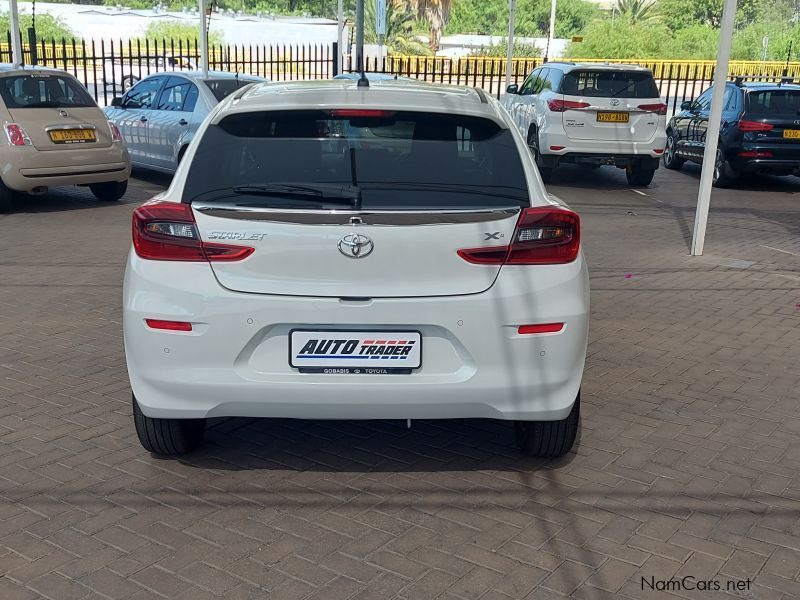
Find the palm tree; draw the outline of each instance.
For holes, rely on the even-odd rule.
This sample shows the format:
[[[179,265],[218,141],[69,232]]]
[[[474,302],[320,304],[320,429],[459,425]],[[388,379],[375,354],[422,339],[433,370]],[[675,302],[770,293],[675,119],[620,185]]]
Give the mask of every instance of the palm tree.
[[[430,54],[429,48],[423,43],[419,41],[413,31],[416,16],[405,2],[389,1],[386,7],[386,32],[383,42],[391,53],[412,55],[423,54]],[[364,30],[365,42],[373,44],[379,41],[375,26],[376,0],[365,0],[365,9]]]
[[[613,10],[623,18],[627,18],[632,24],[652,22],[657,16],[655,9],[655,0],[617,0],[617,3]]]
[[[430,28],[430,46],[433,51],[439,50],[442,31],[448,19],[452,5],[453,0],[410,0],[411,7],[417,11],[418,18],[427,20]]]

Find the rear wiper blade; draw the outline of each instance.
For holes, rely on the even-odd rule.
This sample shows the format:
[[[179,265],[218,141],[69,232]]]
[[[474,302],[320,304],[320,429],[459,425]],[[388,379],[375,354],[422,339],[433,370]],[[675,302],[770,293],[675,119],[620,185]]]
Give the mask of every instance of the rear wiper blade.
[[[279,183],[271,183],[267,184],[251,184],[232,187],[233,192],[239,194],[274,196],[288,196],[294,198],[300,198],[312,200],[320,200],[352,204],[360,198],[360,190],[352,186],[344,186],[332,184],[301,184]]]
[[[450,193],[458,193],[499,197],[517,200],[528,198],[528,191],[511,186],[502,186],[509,190],[488,191],[484,188],[478,187],[473,188],[466,184],[457,185],[430,183],[396,182],[372,185],[363,185],[362,189],[367,190],[398,189],[398,188],[417,191],[432,191]],[[508,193],[511,191],[518,191],[519,194]],[[497,188],[501,186],[492,186]]]

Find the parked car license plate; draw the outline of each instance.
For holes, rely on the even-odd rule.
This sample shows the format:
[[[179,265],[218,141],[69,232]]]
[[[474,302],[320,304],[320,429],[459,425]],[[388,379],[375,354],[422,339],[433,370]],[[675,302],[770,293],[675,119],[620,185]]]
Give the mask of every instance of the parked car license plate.
[[[289,355],[289,363],[291,367],[299,369],[303,372],[312,372],[336,374],[370,374],[407,373],[421,366],[421,334],[416,331],[364,331],[295,329],[290,332]]]
[[[600,122],[619,123],[629,123],[629,114],[625,112],[598,112],[596,121]]]
[[[49,132],[50,139],[55,143],[77,143],[92,142],[96,141],[95,131],[90,129],[63,129],[59,130],[53,130]]]
[[[800,138],[800,130],[787,129],[783,129],[783,137],[785,138],[789,138],[796,139]]]

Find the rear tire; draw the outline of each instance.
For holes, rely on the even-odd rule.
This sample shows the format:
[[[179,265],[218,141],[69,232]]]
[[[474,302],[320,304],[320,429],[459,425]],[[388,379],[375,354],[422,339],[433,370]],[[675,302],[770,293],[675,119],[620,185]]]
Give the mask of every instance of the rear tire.
[[[535,130],[530,130],[528,137],[528,145],[533,157],[543,183],[549,183],[551,180],[553,175],[554,167],[550,166],[545,166],[544,167],[539,145],[538,134]]]
[[[13,209],[15,196],[15,192],[9,188],[0,179],[0,214],[5,213],[10,213]]]
[[[638,164],[634,163],[626,166],[626,178],[629,185],[637,187],[648,187],[653,180],[656,168],[645,168]]]
[[[556,458],[568,453],[574,444],[578,431],[580,419],[580,392],[579,392],[569,415],[565,419],[558,421],[515,421],[515,429],[518,445],[524,454],[547,458]]]
[[[668,134],[665,150],[663,156],[663,161],[665,168],[673,170],[680,170],[685,163],[685,160],[677,156],[677,147],[674,132],[670,131]]]
[[[108,182],[93,184],[89,186],[92,193],[98,200],[107,202],[116,201],[122,198],[126,192],[128,183],[127,180],[122,182]]]
[[[712,180],[713,187],[722,188],[729,187],[738,176],[733,170],[725,157],[724,149],[720,145],[717,149]]]
[[[142,413],[135,396],[132,396],[134,422],[137,435],[142,446],[151,453],[162,455],[175,455],[187,453],[196,448],[202,443],[205,426],[205,419],[163,419],[147,417]]]

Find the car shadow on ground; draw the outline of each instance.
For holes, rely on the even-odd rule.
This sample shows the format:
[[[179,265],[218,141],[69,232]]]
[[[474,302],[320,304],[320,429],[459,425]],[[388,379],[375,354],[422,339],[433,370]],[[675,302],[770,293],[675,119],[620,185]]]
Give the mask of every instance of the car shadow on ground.
[[[624,170],[613,166],[603,166],[596,168],[567,164],[555,169],[551,180],[546,186],[564,187],[578,189],[596,189],[611,190],[615,189],[626,190],[635,188],[627,182]],[[651,186],[658,187],[657,179]]]
[[[536,471],[547,468],[560,468],[572,462],[580,450],[581,435],[580,428],[572,452],[556,460],[524,456],[515,444],[515,430],[510,422],[487,419],[412,420],[410,429],[405,420],[327,420],[227,418],[210,420],[205,433],[205,443],[196,451],[178,458],[182,464],[199,469],[230,470],[259,470],[333,472],[422,472],[487,470]],[[169,461],[177,459],[154,456],[153,458]]]
[[[173,175],[155,171],[143,169],[134,166],[131,177],[136,179],[143,183],[162,188],[166,188],[170,185]]]
[[[59,212],[90,209],[97,210],[107,207],[112,207],[120,204],[137,203],[141,202],[125,197],[119,201],[109,202],[98,201],[87,188],[69,187],[52,189],[43,194],[32,195],[28,194],[16,194],[13,201],[13,207],[10,213],[4,213],[6,216],[10,214],[29,214]]]
[[[134,189],[132,184],[123,198],[117,201],[105,202],[97,200],[91,192],[88,187],[68,186],[53,188],[42,194],[33,195],[24,193],[17,193],[14,198],[11,214],[46,213],[90,209],[96,210],[105,207],[112,207],[122,204],[142,204],[141,194],[132,193]],[[173,176],[152,171],[134,169],[131,177],[137,179],[136,191],[140,193],[142,189],[151,195],[155,195],[169,186]]]
[[[782,176],[763,174],[746,174],[735,179],[731,185],[723,189],[730,190],[738,190],[750,192],[778,192],[795,193],[800,192],[800,177],[792,175]],[[701,165],[696,163],[685,163],[679,172],[690,177],[699,183],[701,175]]]

